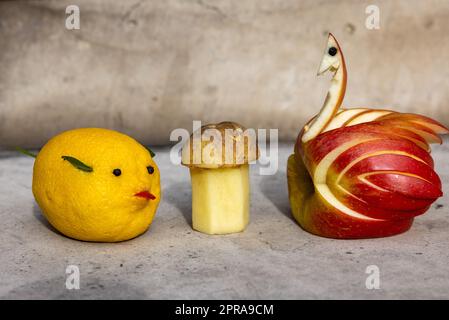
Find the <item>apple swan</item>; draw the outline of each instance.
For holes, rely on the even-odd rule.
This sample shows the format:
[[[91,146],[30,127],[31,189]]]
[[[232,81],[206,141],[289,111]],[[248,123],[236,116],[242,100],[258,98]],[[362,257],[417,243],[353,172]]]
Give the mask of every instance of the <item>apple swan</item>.
[[[302,228],[310,232],[324,237],[348,239],[381,237],[393,235],[407,231],[411,227],[414,217],[424,213],[436,199],[442,195],[440,179],[435,171],[429,144],[442,142],[439,135],[449,133],[448,129],[436,121],[421,115],[395,112],[390,110],[382,110],[363,108],[345,109],[341,108],[346,88],[347,76],[344,56],[338,43],[333,35],[329,34],[326,50],[320,66],[318,74],[330,71],[334,73],[328,93],[323,106],[318,114],[304,126],[298,137],[293,154],[289,157],[287,171],[289,198],[293,215]]]

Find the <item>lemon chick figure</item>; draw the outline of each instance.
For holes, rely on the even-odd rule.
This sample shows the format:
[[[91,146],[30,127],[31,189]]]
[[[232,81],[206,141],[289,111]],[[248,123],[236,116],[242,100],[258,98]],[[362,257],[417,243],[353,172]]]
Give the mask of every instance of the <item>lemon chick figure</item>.
[[[53,227],[66,236],[79,240],[101,242],[114,242],[127,240],[140,235],[148,229],[153,219],[161,198],[160,177],[159,169],[154,161],[152,152],[127,135],[111,130],[96,128],[83,128],[64,132],[50,139],[37,156],[34,164],[32,190],[36,200],[44,215]]]

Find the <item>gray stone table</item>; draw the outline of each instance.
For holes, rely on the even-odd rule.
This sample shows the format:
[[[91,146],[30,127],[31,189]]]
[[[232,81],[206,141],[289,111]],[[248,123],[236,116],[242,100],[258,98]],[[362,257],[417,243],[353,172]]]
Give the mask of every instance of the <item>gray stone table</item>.
[[[191,230],[191,193],[188,169],[169,163],[168,148],[157,150],[157,161],[161,170],[164,197],[152,226],[148,232],[134,240],[113,244],[89,243],[71,240],[53,231],[41,214],[31,194],[31,179],[33,159],[5,151],[0,153],[0,298],[72,299],[123,298],[146,299],[170,298],[179,299],[236,298],[274,299],[321,298],[327,299],[426,298],[449,298],[449,196],[438,199],[426,215],[417,218],[411,230],[404,234],[388,238],[368,240],[330,240],[311,235],[299,228],[290,216],[285,173],[285,164],[293,144],[284,144],[280,146],[279,171],[275,176],[260,176],[253,167],[252,182],[251,222],[245,233],[222,236],[208,236]],[[444,192],[449,195],[449,143],[432,149],[437,169],[444,183]],[[65,286],[67,265],[77,265],[80,270],[80,290],[67,290]],[[368,265],[377,265],[380,270],[380,290],[368,290],[365,285]]]

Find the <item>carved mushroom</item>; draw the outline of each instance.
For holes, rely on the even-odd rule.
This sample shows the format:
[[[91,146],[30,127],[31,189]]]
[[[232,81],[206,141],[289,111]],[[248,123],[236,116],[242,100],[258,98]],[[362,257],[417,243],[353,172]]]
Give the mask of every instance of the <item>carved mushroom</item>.
[[[222,122],[218,124],[209,124],[194,132],[182,149],[182,164],[190,168],[192,188],[192,218],[193,228],[198,231],[209,234],[225,234],[243,231],[249,222],[250,193],[249,184],[249,164],[257,159],[259,154],[256,135],[251,131],[234,122]]]

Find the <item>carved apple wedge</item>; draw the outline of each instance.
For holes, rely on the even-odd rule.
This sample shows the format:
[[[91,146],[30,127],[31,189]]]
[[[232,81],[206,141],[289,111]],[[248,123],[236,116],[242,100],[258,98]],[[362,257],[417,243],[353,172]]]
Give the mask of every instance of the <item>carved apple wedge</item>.
[[[347,78],[347,74],[344,57],[336,40],[332,34],[329,34],[328,41],[319,69],[318,75],[321,75],[328,71],[334,72],[333,78],[322,108],[317,116],[312,120],[310,124],[306,125],[304,132],[301,139],[304,143],[310,141],[320,133],[329,123],[337,113],[342,103],[345,94]]]
[[[329,91],[320,112],[304,126],[298,137],[293,154],[288,159],[287,173],[290,203],[293,215],[302,228],[310,232],[324,237],[348,239],[381,237],[395,235],[406,231],[411,227],[414,217],[424,213],[437,198],[442,196],[441,182],[434,168],[434,164],[429,152],[431,143],[441,143],[440,134],[449,133],[448,129],[436,121],[421,115],[400,113],[389,110],[382,110],[362,108],[340,109],[345,93],[347,76],[344,58],[339,45],[334,36],[330,34],[319,72],[330,71],[334,73]]]

